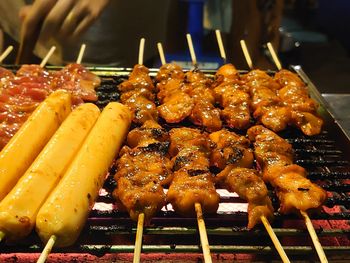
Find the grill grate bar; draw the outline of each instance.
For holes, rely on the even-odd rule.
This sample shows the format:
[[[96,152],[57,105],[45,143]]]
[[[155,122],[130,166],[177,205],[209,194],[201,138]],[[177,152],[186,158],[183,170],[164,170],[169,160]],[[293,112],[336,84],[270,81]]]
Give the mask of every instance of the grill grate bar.
[[[314,180],[319,179],[350,179],[350,172],[331,172],[327,173],[323,172],[309,172],[308,175],[309,178]]]
[[[266,230],[261,229],[257,229],[250,231],[245,228],[220,227],[215,229],[211,228],[207,229],[207,235],[224,236],[240,236],[243,234],[247,236],[267,236]],[[189,227],[145,227],[144,230],[144,235],[197,235],[198,233],[197,228]],[[137,228],[123,228],[118,225],[112,225],[108,226],[90,226],[88,231],[95,232],[101,232],[108,235],[113,234],[132,234],[136,233]],[[303,230],[290,228],[275,228],[273,229],[277,236],[304,236],[308,233],[307,230]],[[332,237],[350,234],[350,229],[346,230],[338,229],[321,229],[317,230],[317,236],[332,236]]]
[[[209,250],[213,253],[256,253],[257,251],[261,254],[268,254],[275,253],[275,250],[269,246],[249,246],[211,245]],[[160,253],[201,253],[202,251],[200,245],[143,245],[142,252],[147,253],[157,252]],[[82,251],[96,252],[101,251],[105,253],[131,253],[135,250],[133,245],[114,245],[110,246],[102,245],[82,245],[81,247]],[[309,246],[283,246],[283,248],[287,254],[293,255],[300,254],[309,254],[314,251],[313,247]],[[350,254],[350,246],[323,246],[324,251],[328,253],[337,253],[341,252],[343,255]]]

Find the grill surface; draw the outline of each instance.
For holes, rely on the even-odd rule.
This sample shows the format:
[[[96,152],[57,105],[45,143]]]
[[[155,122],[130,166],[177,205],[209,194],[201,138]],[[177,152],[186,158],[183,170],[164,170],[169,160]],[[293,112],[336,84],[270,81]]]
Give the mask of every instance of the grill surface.
[[[329,197],[321,212],[311,216],[315,227],[328,259],[350,260],[350,210],[350,164],[349,160],[350,148],[350,141],[327,110],[327,105],[311,82],[299,67],[293,67],[309,86],[311,95],[321,104],[320,113],[325,121],[325,127],[320,135],[313,137],[306,137],[299,131],[295,129],[290,129],[279,134],[290,142],[295,150],[296,163],[308,169],[310,179],[323,187],[328,193]],[[247,204],[236,195],[220,189],[221,201],[218,214],[205,216],[209,242],[212,253],[225,254],[229,253],[250,255],[254,260],[267,259],[280,259],[263,227],[259,227],[251,231],[246,230],[247,220]],[[67,253],[73,257],[77,257],[76,253],[88,253],[99,257],[109,253],[132,253],[134,248],[134,241],[136,230],[136,224],[130,220],[128,214],[119,210],[113,203],[111,193],[115,186],[113,178],[114,167],[112,167],[108,178],[83,231],[75,246],[62,249],[53,249],[53,253]],[[199,235],[195,218],[184,218],[175,214],[169,204],[151,221],[151,225],[144,229],[142,252],[151,253],[187,253],[197,255],[201,253]],[[303,221],[295,215],[285,216],[275,212],[276,218],[272,225],[288,256],[293,260],[313,260],[317,258]],[[102,78],[102,86],[97,90],[99,98],[97,105],[103,107],[110,101],[116,101],[119,97],[116,86],[127,78],[130,69],[102,68],[90,68]],[[17,259],[42,250],[43,245],[34,232],[30,237],[15,244],[0,244],[0,253],[27,253],[15,255]],[[270,194],[276,211],[278,207],[277,199],[271,188]],[[154,74],[156,70],[150,70]]]

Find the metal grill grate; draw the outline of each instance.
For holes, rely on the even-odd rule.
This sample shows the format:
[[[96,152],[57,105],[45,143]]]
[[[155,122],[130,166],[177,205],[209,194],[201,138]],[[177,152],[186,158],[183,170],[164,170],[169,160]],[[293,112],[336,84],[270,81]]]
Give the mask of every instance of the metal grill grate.
[[[322,114],[326,123],[324,131],[319,135],[311,138],[294,129],[283,132],[281,136],[293,144],[296,155],[296,163],[308,169],[310,179],[319,184],[328,191],[329,198],[320,213],[311,216],[321,242],[329,259],[341,255],[350,260],[350,221],[350,165],[348,155],[350,148],[350,143],[329,114],[323,101],[319,101],[323,109]],[[58,253],[87,253],[100,256],[106,253],[133,253],[136,224],[130,220],[128,214],[119,210],[114,204],[111,193],[115,186],[113,178],[114,170],[112,166],[110,174],[81,235],[75,246],[68,248],[52,250]],[[205,217],[211,252],[218,253],[257,254],[268,259],[279,259],[265,230],[261,226],[251,231],[246,230],[247,220],[247,204],[236,195],[220,189],[221,203],[217,214]],[[143,239],[143,252],[152,253],[201,253],[200,242],[195,218],[183,218],[175,214],[168,204],[151,222],[151,226],[145,228]],[[302,259],[306,255],[313,257],[314,250],[302,220],[294,215],[285,216],[275,212],[276,218],[273,224],[274,229],[288,255],[293,259]],[[127,78],[129,70],[125,69],[99,68],[91,68],[102,77],[102,86],[97,90],[99,98],[97,105],[103,107],[110,101],[116,101],[119,97],[116,86]],[[43,246],[34,232],[30,237],[15,245],[7,244],[0,244],[0,253],[15,253],[20,252],[31,253],[40,252]],[[319,95],[310,81],[303,76],[303,72],[297,70],[309,85],[312,94],[319,100]],[[276,210],[278,206],[277,198],[271,190],[271,197]]]

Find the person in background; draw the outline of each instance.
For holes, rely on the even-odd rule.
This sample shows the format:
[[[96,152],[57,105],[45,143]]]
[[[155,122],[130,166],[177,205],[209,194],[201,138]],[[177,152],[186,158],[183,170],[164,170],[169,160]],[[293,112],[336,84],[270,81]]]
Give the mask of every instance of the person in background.
[[[83,42],[87,45],[84,57],[84,64],[123,66],[131,66],[137,62],[138,48],[140,37],[146,37],[146,43],[144,61],[150,60],[157,55],[156,43],[165,41],[167,20],[170,0],[154,0],[150,1],[136,0],[40,0],[33,1],[12,0],[1,0],[0,5],[0,12],[7,14],[0,19],[0,27],[13,38],[18,41],[29,39],[39,31],[39,39],[34,53],[42,57],[54,42],[59,47],[59,51],[53,59],[53,63],[58,64],[74,61]]]

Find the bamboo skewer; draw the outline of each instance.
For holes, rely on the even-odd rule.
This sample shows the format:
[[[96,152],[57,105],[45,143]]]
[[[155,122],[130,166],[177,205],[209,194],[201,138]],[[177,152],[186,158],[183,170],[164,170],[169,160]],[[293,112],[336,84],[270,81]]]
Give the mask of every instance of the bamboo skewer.
[[[44,263],[49,255],[54,245],[57,238],[55,235],[52,235],[46,244],[38,260],[37,259],[37,263]]]
[[[83,56],[85,52],[86,46],[86,44],[82,44],[76,61],[77,64],[81,64]]]
[[[191,57],[191,59],[193,66],[196,66],[197,64],[197,60],[193,44],[192,39],[190,34],[186,34],[187,41]]]
[[[279,60],[277,55],[270,41],[269,43],[268,41],[267,46],[269,51],[276,66],[279,71],[280,69],[281,71],[282,67],[280,60]]]
[[[166,61],[164,51],[161,43],[159,43],[161,42],[157,43],[157,46],[161,62],[162,65],[166,64]]]
[[[222,39],[220,30],[215,30],[216,36],[216,37],[218,44],[219,49],[221,58],[223,59],[223,63],[226,63],[226,59],[227,60],[225,51]]]
[[[328,261],[321,244],[316,233],[311,220],[310,219],[307,213],[303,211],[300,211],[300,214],[304,217],[305,223],[311,238],[317,253],[321,263],[327,263]]]
[[[212,261],[211,255],[210,252],[210,248],[207,236],[206,228],[205,223],[203,217],[201,205],[200,203],[195,203],[195,211],[196,211],[198,227],[200,235],[200,239],[205,263],[211,263]]]
[[[53,53],[55,51],[56,47],[54,46],[51,47],[51,48],[40,64],[40,67],[43,67],[41,68],[45,67],[46,64]]]
[[[200,238],[204,260],[207,263],[211,263],[212,261],[210,250],[205,223],[203,217],[201,205],[200,203],[195,203],[195,209],[197,217],[197,221],[200,237]],[[191,58],[193,66],[197,66],[197,62],[194,47],[192,41],[192,39],[190,34],[186,34],[187,41],[191,56]]]
[[[9,46],[8,46],[4,52],[0,55],[0,63],[2,63],[5,58],[10,54],[13,49],[13,46],[11,45]]]
[[[133,263],[138,263],[140,262],[140,258],[142,246],[142,241],[144,222],[144,213],[140,213],[138,217],[137,228],[134,252]]]
[[[317,253],[321,263],[325,263],[328,262],[327,258],[313,226],[312,222],[306,212],[300,210],[300,213],[303,217],[305,221],[305,224],[307,228]],[[274,62],[278,70],[282,70],[281,62],[280,62],[276,53],[271,43],[269,42],[268,41],[267,46]]]
[[[136,236],[135,241],[134,250],[133,263],[139,263],[140,261],[142,246],[142,242],[144,223],[144,217],[145,217],[144,213],[140,213],[138,217],[137,226]],[[144,48],[145,42],[145,38],[141,38],[140,41],[139,47],[138,62],[139,65],[143,65]]]
[[[6,234],[4,232],[0,231],[0,243],[2,241]]]
[[[260,218],[266,230],[270,237],[270,238],[274,245],[283,262],[285,263],[289,263],[290,261],[283,248],[279,240],[270,224],[270,223],[265,216],[261,216]]]
[[[253,64],[248,50],[246,44],[244,40],[240,40],[240,43],[244,56],[249,68],[249,69],[253,69]]]
[[[287,263],[290,262],[282,246],[269,222],[265,216],[261,216],[261,220],[274,245],[281,258],[283,262]],[[240,41],[242,47],[245,58],[250,69],[252,69],[253,64],[244,40]],[[225,63],[226,57],[225,55],[224,56],[221,54],[226,54],[223,50],[222,52],[221,49],[224,50],[224,48],[219,30],[216,30],[216,35],[221,55]]]
[[[138,62],[139,65],[142,65],[143,64],[144,48],[145,42],[145,38],[141,38],[139,46]]]

